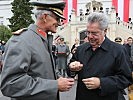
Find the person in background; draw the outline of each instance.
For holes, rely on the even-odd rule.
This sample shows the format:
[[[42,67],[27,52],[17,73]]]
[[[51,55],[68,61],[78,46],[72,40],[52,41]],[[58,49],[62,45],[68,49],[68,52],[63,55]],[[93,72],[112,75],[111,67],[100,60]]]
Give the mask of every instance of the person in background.
[[[77,48],[79,45],[79,38],[78,40],[76,37],[75,42],[72,47],[71,49],[71,53],[74,54],[75,53]]]
[[[57,53],[57,64],[59,72],[60,72],[63,77],[66,77],[66,71],[67,63],[67,59],[70,53],[69,46],[65,44],[64,39],[65,38],[60,38],[60,43],[61,44],[57,45],[57,51],[56,49]]]
[[[89,42],[88,39],[87,35],[85,35],[84,38],[83,42],[84,40],[84,43]]]
[[[56,66],[57,55],[56,50],[56,46],[53,42],[52,47],[52,53],[54,60]]]
[[[52,44],[53,40],[52,39],[52,35],[48,34],[48,32],[56,33],[57,29],[57,28],[60,24],[60,19],[65,19],[63,16],[63,10],[65,6],[65,2],[62,0],[45,0],[41,1],[31,2],[34,6],[36,6],[35,14],[36,18],[36,22],[35,24],[31,24],[28,28],[19,30],[20,31],[13,32],[13,35],[6,44],[4,56],[3,66],[1,74],[1,90],[3,94],[4,95],[12,98],[12,100],[59,100],[59,92],[63,92],[67,91],[71,88],[74,83],[74,79],[70,78],[64,78],[55,71],[55,65],[54,60],[52,54]]]
[[[126,49],[127,58],[128,56],[130,58],[129,62],[131,62],[131,67],[130,65],[132,72],[133,70],[133,66],[131,58],[131,46],[133,42],[133,38],[132,37],[128,37],[126,40],[126,43],[125,40],[123,45]],[[130,92],[129,88],[126,88],[125,91],[125,96],[129,97],[130,93]],[[133,87],[131,86],[133,85],[129,86],[129,87]]]
[[[128,43],[127,40],[128,39],[124,39],[123,45],[126,45]]]
[[[104,13],[103,8],[104,7],[100,7],[100,11],[98,12],[103,13]]]
[[[60,40],[61,36],[59,35],[57,36],[56,36],[53,42],[55,43],[53,44],[57,46],[59,43],[60,45]]]
[[[78,78],[76,96],[76,100],[125,100],[124,96],[122,91],[130,85],[131,85],[133,81],[132,78],[132,73],[130,68],[131,64],[132,63],[128,63],[129,59],[126,55],[125,52],[126,51],[124,46],[116,43],[108,39],[107,35],[106,37],[109,21],[107,15],[103,13],[93,12],[88,16],[87,29],[87,35],[89,42],[82,45],[78,47],[76,51],[73,55],[68,66],[67,71],[69,77],[75,77],[76,74],[78,74]]]
[[[116,37],[115,40],[116,43],[121,44],[122,44],[122,39],[120,37]]]
[[[127,42],[128,43],[124,45],[126,48],[128,54],[131,58],[131,46],[133,43],[133,38],[132,37],[128,37]]]
[[[131,51],[130,54],[132,65],[133,65],[133,38],[132,40],[132,44],[131,41],[132,36],[129,41],[128,39],[129,42],[130,40],[131,48],[130,46]],[[133,66],[132,66],[132,67],[133,67]]]
[[[3,65],[2,61],[3,59],[2,54],[2,50],[0,50],[0,74],[2,70],[2,65]]]
[[[118,13],[116,13],[116,24],[120,24],[120,16],[119,18]]]
[[[52,46],[52,53],[55,63],[56,67],[57,65],[57,50],[56,52],[57,48],[57,45],[60,44],[60,38],[62,38],[58,35],[54,40]]]
[[[80,9],[80,21],[83,21],[84,20],[84,16],[83,11],[84,10]]]
[[[128,25],[128,28],[132,29],[132,24],[133,26],[132,20],[133,19],[129,18],[127,23],[131,24],[130,25],[129,27]]]
[[[6,45],[5,41],[1,41],[1,45],[2,55],[4,53],[5,49],[5,43]]]
[[[127,53],[126,51],[127,56],[131,59],[130,60],[129,62],[131,62],[132,66],[131,64],[131,69],[133,73],[133,64],[131,58],[131,46],[133,42],[133,38],[132,37],[128,37],[127,40],[127,44],[122,45],[126,48]],[[130,95],[130,92],[132,88],[130,87],[133,87],[133,85],[132,85],[130,86],[128,87],[130,88],[125,89],[125,91],[128,97],[129,94]],[[131,96],[129,96],[129,97],[130,97]]]
[[[85,14],[86,16],[90,14],[90,10],[88,9],[86,9],[86,13]]]

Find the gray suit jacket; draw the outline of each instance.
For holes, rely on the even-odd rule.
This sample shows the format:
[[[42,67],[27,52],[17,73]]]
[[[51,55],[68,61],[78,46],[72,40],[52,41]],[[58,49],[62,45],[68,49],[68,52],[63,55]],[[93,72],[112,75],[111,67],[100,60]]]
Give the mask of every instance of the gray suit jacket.
[[[57,100],[58,91],[57,78],[55,71],[55,67],[53,57],[52,59],[51,51],[52,39],[49,35],[45,38],[36,31],[38,27],[34,24],[29,26],[28,30],[25,31],[18,35],[13,35],[7,43],[6,45],[4,57],[4,65],[1,77],[1,90],[4,95],[10,97],[14,98],[14,100]]]

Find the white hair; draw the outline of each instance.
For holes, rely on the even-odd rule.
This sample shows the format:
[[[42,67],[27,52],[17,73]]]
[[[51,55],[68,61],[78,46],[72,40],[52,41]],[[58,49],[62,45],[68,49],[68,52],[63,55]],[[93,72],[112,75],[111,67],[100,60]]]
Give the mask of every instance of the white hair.
[[[103,13],[94,12],[90,14],[89,13],[88,19],[88,23],[99,23],[100,29],[103,30],[107,29],[108,27],[109,21],[107,15]]]
[[[36,19],[40,18],[41,15],[46,14],[51,14],[53,12],[46,10],[34,10],[34,12]]]

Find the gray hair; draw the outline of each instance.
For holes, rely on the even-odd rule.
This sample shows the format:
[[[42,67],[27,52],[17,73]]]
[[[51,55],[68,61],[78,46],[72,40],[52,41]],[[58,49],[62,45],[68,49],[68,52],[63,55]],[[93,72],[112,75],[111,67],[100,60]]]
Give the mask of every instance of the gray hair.
[[[34,10],[34,12],[36,19],[40,18],[41,15],[46,14],[51,14],[53,12],[46,10]]]
[[[106,15],[103,13],[94,12],[90,14],[89,13],[88,19],[88,23],[99,23],[100,29],[103,30],[107,29],[108,27],[109,21],[107,15]]]

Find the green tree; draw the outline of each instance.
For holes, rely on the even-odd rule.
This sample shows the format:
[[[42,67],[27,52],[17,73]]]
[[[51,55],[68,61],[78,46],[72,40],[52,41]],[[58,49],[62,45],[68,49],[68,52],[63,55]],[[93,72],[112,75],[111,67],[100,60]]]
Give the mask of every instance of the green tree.
[[[11,25],[8,26],[11,28],[12,31],[20,30],[19,29],[28,27],[31,23],[35,23],[34,22],[31,16],[33,7],[31,6],[29,1],[31,0],[15,0],[11,3],[12,5],[12,10],[11,10],[13,14],[13,15],[9,20],[11,24]]]
[[[12,34],[11,35],[11,30],[7,27],[3,25],[0,25],[0,40],[5,41],[5,42],[10,38]]]

